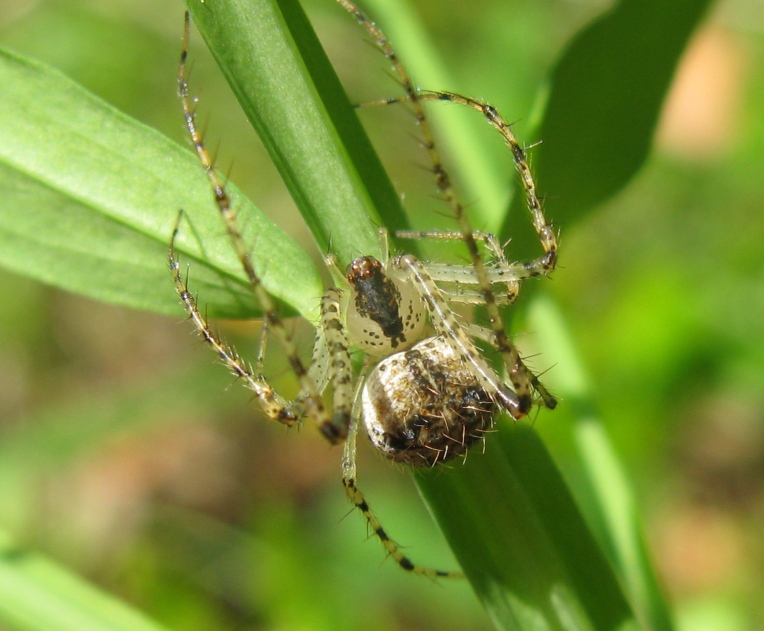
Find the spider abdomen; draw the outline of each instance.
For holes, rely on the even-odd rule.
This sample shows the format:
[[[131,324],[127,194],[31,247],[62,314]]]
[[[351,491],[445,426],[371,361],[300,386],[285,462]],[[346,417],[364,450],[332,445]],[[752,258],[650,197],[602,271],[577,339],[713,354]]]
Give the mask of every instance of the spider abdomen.
[[[443,336],[425,339],[408,350],[393,355],[378,363],[367,378],[362,395],[363,420],[372,443],[389,459],[413,466],[430,466],[464,454],[491,426],[497,406],[468,367],[458,356]]]

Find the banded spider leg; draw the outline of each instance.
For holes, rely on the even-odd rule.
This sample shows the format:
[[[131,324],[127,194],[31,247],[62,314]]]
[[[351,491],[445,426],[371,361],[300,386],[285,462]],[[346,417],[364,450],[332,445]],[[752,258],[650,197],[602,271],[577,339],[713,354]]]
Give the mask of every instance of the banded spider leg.
[[[428,264],[428,270],[434,280],[472,286],[477,289],[465,293],[455,292],[453,299],[458,302],[461,297],[472,296],[473,301],[485,305],[492,332],[491,344],[500,352],[510,381],[517,398],[517,404],[508,412],[516,419],[523,418],[530,410],[536,393],[545,407],[555,409],[557,400],[525,365],[519,353],[507,336],[499,308],[499,304],[511,304],[516,299],[520,281],[533,277],[551,274],[556,264],[558,247],[556,234],[546,219],[524,150],[516,138],[510,126],[493,107],[478,100],[453,93],[422,90],[415,87],[407,71],[384,33],[364,12],[349,0],[338,0],[339,4],[349,11],[366,30],[376,46],[392,64],[393,70],[405,92],[404,97],[395,97],[362,104],[362,107],[406,103],[410,105],[423,138],[423,145],[428,154],[439,193],[448,205],[460,231],[453,233],[420,233],[402,232],[398,235],[404,238],[461,238],[466,243],[472,266],[456,266],[445,264]],[[422,103],[433,100],[444,101],[466,106],[481,112],[491,126],[501,134],[512,154],[516,170],[519,174],[534,227],[539,237],[544,254],[536,259],[525,262],[508,263],[503,253],[498,256],[496,239],[491,235],[473,230],[463,205],[458,199],[450,177],[442,162]],[[489,267],[483,260],[478,249],[478,241],[484,241],[495,257],[495,263]],[[501,298],[497,301],[493,288],[497,283],[502,289]]]

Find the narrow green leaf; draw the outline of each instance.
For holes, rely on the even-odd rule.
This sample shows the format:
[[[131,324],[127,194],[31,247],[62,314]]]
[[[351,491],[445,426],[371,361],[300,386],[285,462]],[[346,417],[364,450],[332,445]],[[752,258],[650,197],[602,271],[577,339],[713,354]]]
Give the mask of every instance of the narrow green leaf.
[[[218,4],[189,0],[187,4],[195,21],[248,117],[256,129],[322,250],[335,253],[343,266],[360,254],[381,256],[377,231],[380,216],[397,228],[407,226],[398,196],[392,187],[299,3],[295,0],[234,0]]]
[[[597,629],[624,630],[638,627],[617,579],[582,517],[554,464],[535,431],[523,423],[510,427],[502,422],[496,431],[487,437],[484,454],[472,453],[463,466],[455,465],[445,470],[431,470],[416,478],[418,485],[438,520],[448,541],[481,600],[499,629]]]
[[[543,351],[555,354],[560,370],[556,371],[554,383],[557,392],[572,410],[576,423],[572,430],[575,442],[581,456],[586,496],[581,504],[586,513],[586,518],[607,556],[618,572],[639,618],[646,628],[656,631],[671,631],[673,625],[668,607],[661,593],[661,588],[647,552],[637,503],[631,490],[628,478],[605,432],[595,402],[594,390],[571,339],[560,310],[548,297],[540,296],[533,302],[529,311],[529,320],[536,329],[546,332],[540,345]]]
[[[184,208],[189,219],[182,227],[179,249],[182,262],[191,264],[192,285],[202,294],[211,316],[244,317],[257,312],[245,279],[222,233],[209,185],[195,157],[151,129],[123,115],[56,71],[9,53],[0,53],[0,81],[4,87],[3,114],[0,118],[0,190],[4,202],[0,208],[0,265],[68,290],[113,303],[175,315],[182,313],[173,292],[167,265],[167,246],[179,209]],[[229,190],[242,216],[249,243],[258,243],[252,254],[270,292],[308,316],[314,316],[322,286],[309,257],[231,186]]]
[[[65,569],[40,555],[16,546],[6,533],[0,531],[0,618],[8,628],[20,631],[162,631],[163,627],[118,600],[91,586]]]
[[[642,166],[650,152],[654,133],[665,97],[684,49],[712,0],[687,0],[667,3],[660,0],[621,0],[607,13],[580,32],[569,46],[553,71],[547,108],[539,136],[544,142],[534,154],[534,164],[544,187],[550,212],[567,226],[575,219],[620,191]]]

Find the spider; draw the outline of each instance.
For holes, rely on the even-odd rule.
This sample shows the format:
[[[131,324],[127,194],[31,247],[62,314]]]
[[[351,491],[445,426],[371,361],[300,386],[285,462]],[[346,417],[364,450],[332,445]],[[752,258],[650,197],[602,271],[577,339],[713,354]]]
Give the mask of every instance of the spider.
[[[254,393],[266,416],[290,427],[311,419],[330,444],[344,444],[341,478],[350,501],[359,509],[391,558],[404,570],[431,577],[459,577],[460,573],[430,569],[414,564],[387,534],[356,483],[356,433],[362,424],[373,446],[392,461],[415,467],[431,467],[465,454],[474,443],[483,439],[498,412],[505,411],[515,420],[525,417],[536,404],[553,410],[557,401],[525,364],[506,334],[499,307],[514,303],[522,280],[551,273],[557,258],[557,235],[545,218],[525,154],[509,126],[491,105],[453,93],[416,89],[386,36],[351,0],[337,0],[356,19],[391,63],[406,95],[365,104],[372,105],[404,103],[413,110],[428,153],[439,192],[448,205],[459,230],[451,232],[396,232],[397,238],[462,240],[469,251],[470,265],[426,263],[409,254],[386,255],[382,261],[367,255],[356,258],[342,274],[332,254],[325,261],[340,282],[324,292],[311,360],[306,364],[252,263],[232,205],[197,126],[194,100],[189,96],[186,67],[190,19],[187,12],[178,77],[179,94],[188,134],[210,183],[225,229],[264,316],[263,339],[254,369],[212,331],[182,275],[175,248],[183,211],[179,214],[169,244],[169,264],[177,294],[200,336],[217,354],[222,363]],[[544,255],[529,261],[509,262],[496,236],[473,230],[438,154],[422,103],[435,99],[475,108],[502,136],[512,154]],[[297,398],[288,400],[275,391],[261,373],[266,335],[275,339],[300,384]],[[482,305],[487,312],[490,329],[462,321],[451,308],[457,304]],[[478,349],[477,339],[499,353],[507,375],[505,380]],[[351,348],[364,354],[363,366],[356,375],[351,358]],[[387,232],[379,232],[383,252],[389,253]],[[490,262],[484,261],[480,245],[491,254]]]

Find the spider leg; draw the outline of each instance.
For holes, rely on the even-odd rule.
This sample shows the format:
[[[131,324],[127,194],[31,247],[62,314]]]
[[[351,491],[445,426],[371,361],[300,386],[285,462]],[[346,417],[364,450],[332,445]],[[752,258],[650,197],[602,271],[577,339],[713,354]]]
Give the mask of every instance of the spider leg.
[[[182,278],[180,267],[175,251],[175,243],[179,230],[179,223],[182,216],[182,210],[173,231],[169,249],[168,259],[176,290],[189,316],[203,340],[215,351],[223,364],[227,366],[233,375],[243,380],[246,386],[254,392],[263,410],[268,417],[291,427],[300,421],[301,413],[289,402],[276,393],[261,374],[255,372],[243,361],[234,348],[222,341],[212,330],[205,318],[200,312],[195,299],[188,288],[187,279]]]
[[[548,274],[551,270],[544,267],[548,260],[546,256],[530,262],[508,262],[498,239],[491,233],[475,231],[473,235],[475,241],[482,242],[496,259],[486,266],[486,274],[491,286],[505,288],[500,292],[494,291],[493,296],[497,305],[508,305],[514,303],[519,293],[520,281],[537,276]],[[464,304],[485,304],[485,294],[482,289],[479,276],[474,266],[427,263],[427,271],[431,278],[438,283],[442,292],[446,295],[449,301]],[[558,401],[520,359],[518,366],[518,379],[527,380],[547,408],[554,409]],[[400,231],[395,234],[400,238],[417,239],[461,239],[461,233],[433,231]],[[478,327],[484,332],[478,337],[496,346],[493,336],[487,336],[484,328]],[[552,265],[557,258],[553,256]],[[554,246],[556,252],[556,240]]]
[[[349,350],[349,342],[342,320],[341,309],[342,291],[336,287],[331,287],[322,298],[321,309],[321,321],[319,329],[319,340],[325,340],[328,367],[320,370],[332,386],[333,401],[331,422],[336,435],[347,436],[352,416],[354,379]]]
[[[502,283],[520,281],[550,273],[552,269],[538,271],[539,266],[535,261],[527,262],[508,262],[502,245],[494,234],[480,231],[474,231],[473,236],[476,241],[482,242],[492,255],[494,260],[488,263],[486,267],[486,272],[491,283]],[[478,279],[474,270],[471,266],[434,263],[428,263],[428,270],[435,281],[439,281],[478,284]],[[406,239],[434,239],[446,240],[463,239],[461,233],[445,231],[396,231],[396,237]]]
[[[509,305],[514,303],[519,293],[520,285],[519,281],[525,278],[522,274],[523,269],[522,264],[508,264],[502,245],[494,234],[475,230],[472,237],[478,242],[482,242],[494,259],[485,268],[494,292],[494,297],[498,305]],[[429,262],[427,266],[428,272],[436,283],[449,283],[446,287],[441,286],[441,289],[451,302],[466,304],[484,304],[483,292],[479,290],[479,281],[474,267],[467,265],[458,265]],[[462,233],[449,231],[396,231],[396,237],[404,239],[463,240]],[[516,266],[519,273],[511,273]]]
[[[527,205],[532,217],[532,221],[545,254],[528,262],[507,263],[505,259],[498,267],[508,266],[505,274],[510,274],[518,280],[549,274],[556,266],[558,245],[557,236],[552,227],[546,220],[525,152],[512,131],[511,127],[493,106],[481,101],[455,93],[416,89],[416,98],[410,94],[363,103],[358,107],[366,107],[407,103],[421,103],[427,101],[444,101],[466,106],[480,112],[491,126],[499,132],[512,153],[514,162],[524,189]],[[459,233],[422,232],[402,231],[395,235],[401,238],[458,238],[451,235]],[[480,240],[484,233],[474,232],[476,240]],[[493,251],[493,247],[486,243],[489,248]]]
[[[479,292],[488,314],[488,319],[494,334],[494,345],[501,354],[514,390],[513,417],[520,418],[530,411],[533,400],[533,384],[517,350],[508,339],[498,304],[493,292],[486,266],[480,254],[474,232],[463,205],[459,200],[438,152],[431,129],[422,105],[423,100],[447,100],[440,96],[446,93],[422,92],[415,88],[407,71],[381,29],[349,0],[338,0],[339,4],[356,17],[372,38],[377,47],[391,63],[406,93],[406,97],[398,100],[385,100],[380,103],[409,102],[424,139],[424,147],[428,154],[438,190],[450,208],[469,253]],[[528,198],[528,203],[534,213],[534,225],[542,238],[549,260],[548,264],[553,267],[556,255],[556,240],[551,228],[545,222],[532,178],[522,149],[516,141],[509,127],[490,106],[485,106],[484,113],[502,134],[510,146]],[[545,390],[542,394],[548,407],[553,408],[557,402]],[[464,98],[464,104],[474,107],[475,101]]]
[[[532,276],[549,274],[556,265],[558,245],[556,235],[551,225],[547,222],[525,152],[515,136],[510,124],[506,122],[494,107],[479,100],[453,93],[421,90],[418,94],[419,100],[424,101],[434,100],[455,103],[469,107],[481,113],[492,127],[500,133],[510,150],[525,193],[527,207],[531,215],[532,222],[540,241],[545,254],[538,258],[523,264],[526,269],[530,271]]]
[[[301,399],[304,403],[306,414],[312,418],[325,438],[333,445],[344,441],[347,430],[347,421],[337,424],[325,407],[320,391],[298,354],[296,347],[287,330],[279,314],[274,301],[263,286],[249,256],[249,251],[238,226],[238,220],[222,180],[217,174],[213,160],[205,146],[202,134],[197,125],[194,101],[189,95],[186,68],[190,28],[190,17],[187,11],[185,15],[185,24],[182,49],[178,72],[178,90],[188,133],[196,153],[210,183],[218,209],[235,252],[249,281],[251,292],[263,311],[263,316],[270,334],[274,337],[281,348],[300,383]]]
[[[356,439],[357,429],[354,422],[349,429],[348,435],[344,446],[342,466],[343,474],[343,484],[348,497],[355,507],[360,510],[374,534],[381,542],[389,556],[403,569],[409,572],[431,578],[465,578],[461,572],[451,572],[427,568],[417,565],[401,552],[400,547],[387,533],[367,502],[364,495],[357,485],[356,454]]]
[[[400,239],[421,240],[429,239],[440,240],[463,240],[464,238],[460,232],[448,231],[418,231],[400,230],[395,232],[395,236]],[[492,233],[481,231],[473,231],[473,239],[484,244],[499,264],[506,264],[507,262],[503,248],[497,237]]]
[[[436,332],[444,337],[464,363],[469,366],[480,384],[497,402],[501,407],[508,411],[513,418],[518,419],[526,415],[528,411],[518,392],[508,387],[483,357],[448,306],[445,296],[429,275],[425,265],[411,255],[399,256],[393,263],[396,269],[411,279],[427,309]],[[495,344],[495,333],[493,343]]]

